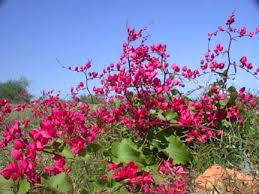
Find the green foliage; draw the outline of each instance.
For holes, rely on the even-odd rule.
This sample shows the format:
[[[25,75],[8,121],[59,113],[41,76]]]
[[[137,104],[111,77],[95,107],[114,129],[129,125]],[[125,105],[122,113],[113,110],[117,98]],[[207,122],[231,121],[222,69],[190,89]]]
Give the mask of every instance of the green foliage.
[[[28,181],[24,179],[20,179],[18,185],[18,190],[17,194],[25,194],[30,190],[30,186],[29,182],[26,182]]]
[[[5,178],[0,175],[0,194],[13,194],[14,192],[12,190],[14,186],[14,182],[12,180],[8,180],[4,179]]]
[[[237,124],[231,124],[229,121],[225,120],[222,121],[222,126],[224,130],[224,134],[221,139],[216,139],[208,143],[199,145],[193,145],[192,154],[193,152],[193,160],[191,160],[194,169],[198,172],[202,172],[209,167],[214,164],[219,164],[230,168],[234,167],[253,174],[256,173],[253,171],[257,168],[259,155],[258,146],[259,133],[258,130],[258,117],[255,112],[256,111],[252,110],[248,112],[244,112],[243,116],[245,119],[242,127]]]
[[[177,122],[178,114],[173,111],[174,110],[169,109],[165,111],[164,111],[161,109],[156,109],[158,110],[152,109],[150,110],[150,114],[151,114],[155,116],[161,120],[164,121],[169,121],[171,123],[175,123]]]
[[[185,178],[180,171],[191,163],[195,172],[199,172],[215,163],[232,167],[237,167],[248,172],[255,168],[259,158],[258,143],[257,116],[255,111],[246,112],[249,105],[240,100],[243,94],[239,94],[234,86],[229,87],[227,82],[231,77],[229,67],[233,65],[236,73],[236,64],[229,59],[231,42],[236,36],[232,36],[230,25],[224,31],[228,33],[230,38],[228,50],[219,49],[221,54],[228,53],[228,66],[226,70],[226,62],[220,63],[219,68],[211,66],[216,60],[210,51],[204,56],[210,67],[212,73],[217,76],[215,83],[209,83],[200,99],[191,100],[190,94],[204,87],[199,86],[186,93],[182,93],[173,87],[186,85],[185,78],[196,83],[195,78],[211,72],[196,73],[184,66],[181,72],[178,66],[172,65],[175,73],[171,73],[165,60],[167,56],[165,46],[161,45],[148,47],[144,46],[145,39],[141,32],[145,29],[138,31],[128,29],[128,49],[123,48],[123,54],[117,66],[118,73],[111,65],[100,75],[102,87],[96,90],[96,95],[91,95],[87,86],[89,81],[96,77],[93,72],[88,72],[90,62],[80,67],[75,67],[74,71],[85,74],[86,81],[85,85],[89,95],[81,95],[80,100],[72,98],[67,101],[44,94],[39,98],[47,100],[33,103],[20,112],[10,113],[12,103],[29,102],[32,96],[26,91],[29,84],[26,79],[10,80],[0,84],[0,98],[5,98],[11,101],[10,105],[1,100],[0,125],[4,131],[0,140],[4,140],[0,147],[4,148],[0,155],[1,159],[0,164],[4,166],[12,157],[16,161],[2,172],[21,170],[26,174],[18,174],[20,179],[13,181],[6,181],[0,175],[0,193],[10,193],[25,194],[34,190],[37,194],[41,188],[50,193],[116,193],[123,194],[140,192],[149,185],[154,189],[157,184],[169,191],[169,187],[175,187],[175,180],[179,181],[178,185],[184,188]],[[138,165],[137,173],[132,174],[119,165],[112,170],[106,166],[108,162],[125,164],[132,162]],[[130,44],[131,40],[138,39],[138,36],[143,38],[138,48]],[[26,154],[31,172],[27,173],[28,167],[20,164],[21,157],[24,161]],[[146,180],[146,172],[151,172],[155,182]],[[83,91],[81,82],[76,89],[77,96]],[[13,119],[21,122],[18,130],[16,125],[11,127]],[[145,54],[136,54],[137,49],[147,48]],[[54,165],[53,172],[49,174],[45,166]],[[188,143],[182,141],[189,136],[195,140]],[[40,176],[41,182],[34,182],[34,175]],[[72,153],[71,149],[79,149],[80,153]],[[14,142],[16,138],[22,140],[22,143]],[[225,133],[217,140],[220,131]],[[53,156],[64,157],[59,161]],[[180,167],[179,172],[175,172],[175,167]],[[251,98],[244,93],[244,99]],[[34,158],[38,158],[34,168]],[[54,173],[61,173],[54,176],[49,175]],[[214,48],[217,58],[219,54]],[[203,144],[197,146],[196,141]],[[98,93],[104,93],[101,98]],[[28,122],[27,117],[34,122]],[[89,107],[83,105],[88,102]],[[246,65],[246,70],[251,69]],[[216,49],[222,45],[218,44]]]
[[[29,86],[29,82],[24,78],[22,78],[18,80],[9,80],[5,82],[0,82],[0,98],[4,98],[14,103],[27,102],[31,101],[32,95],[28,93],[27,88]]]
[[[57,175],[44,178],[42,178],[42,181],[43,185],[50,189],[54,191],[63,193],[72,191],[72,189],[73,189],[71,180],[66,173],[61,173]]]
[[[137,164],[141,166],[144,166],[147,162],[147,160],[143,154],[131,140],[127,139],[122,139],[122,141],[113,143],[111,150],[111,152],[113,156],[113,161],[117,163],[127,163],[133,161]]]
[[[169,109],[164,112],[164,113],[166,120],[172,123],[177,123],[178,114],[173,111],[174,110]]]
[[[172,135],[172,136],[166,138],[166,139],[169,143],[168,147],[163,151],[172,159],[175,164],[185,164],[189,162],[191,158],[191,154],[187,146],[177,137]]]
[[[65,144],[62,145],[63,149],[60,153],[61,153],[61,155],[67,159],[70,159],[74,157],[69,147]]]

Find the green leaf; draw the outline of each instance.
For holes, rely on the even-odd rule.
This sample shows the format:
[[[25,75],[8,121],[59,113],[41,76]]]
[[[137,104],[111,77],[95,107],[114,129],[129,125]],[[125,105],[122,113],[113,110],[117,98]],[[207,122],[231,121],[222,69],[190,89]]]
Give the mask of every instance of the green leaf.
[[[172,110],[171,109],[167,109],[169,110],[164,111],[164,113],[166,120],[171,122],[172,123],[177,123],[178,114]]]
[[[158,109],[156,113],[158,119],[159,118],[161,120],[165,121],[166,119],[163,115],[163,110],[162,109]]]
[[[66,145],[65,145],[61,153],[61,155],[65,157],[66,159],[70,159],[74,158],[74,156],[71,151],[69,147]]]
[[[0,194],[14,194],[13,190],[12,192],[12,187],[14,186],[14,182],[11,180],[7,180],[3,177],[0,175]]]
[[[164,114],[166,119],[170,121],[170,120],[175,119],[177,119],[178,115],[178,114],[173,111],[174,110],[169,109],[165,111]]]
[[[18,194],[25,194],[30,190],[30,186],[29,182],[25,179],[20,179],[19,182]]]
[[[136,145],[129,139],[122,139],[122,141],[120,142],[116,142],[112,144],[111,152],[114,157],[113,156],[113,161],[117,163],[128,163],[132,161],[141,166],[145,165],[146,163],[146,159],[142,152],[138,149]]]
[[[63,193],[71,191],[73,187],[72,188],[72,183],[70,178],[68,177],[66,173],[60,173],[60,174],[46,178],[45,180],[43,177],[42,181],[43,185],[44,185],[48,188],[57,192],[63,192]]]
[[[159,150],[160,150],[160,141],[155,138],[153,138],[150,144],[150,149],[154,149],[155,148]]]
[[[102,193],[109,190],[114,188],[116,184],[120,185],[122,185],[116,182],[112,179],[111,180],[112,173],[110,173],[110,178],[108,175],[108,179],[102,180],[104,179],[100,179],[100,177],[94,176],[90,179],[88,180],[93,180],[88,183],[87,190],[86,188],[81,190],[80,193],[81,194],[83,194]],[[110,191],[109,193],[111,193]]]
[[[13,193],[12,189],[14,185],[14,182],[11,180],[7,180],[3,177],[0,175],[0,194],[14,194],[14,191]]]
[[[165,121],[167,119],[160,113],[158,113],[157,116],[157,118],[161,119],[159,120]]]
[[[14,182],[11,180],[7,180],[2,176],[0,174],[0,189],[8,190],[12,190],[10,189],[14,186]]]
[[[174,112],[175,111],[169,109],[169,110],[164,111],[161,109],[156,109],[158,110],[152,109],[150,110],[150,114],[152,114],[156,116],[158,118],[163,121],[170,121],[172,123],[177,123],[178,114]]]
[[[191,156],[190,152],[188,148],[178,137],[172,135],[166,138],[169,143],[168,147],[163,151],[172,159],[175,164],[185,164],[190,161],[191,157]]]

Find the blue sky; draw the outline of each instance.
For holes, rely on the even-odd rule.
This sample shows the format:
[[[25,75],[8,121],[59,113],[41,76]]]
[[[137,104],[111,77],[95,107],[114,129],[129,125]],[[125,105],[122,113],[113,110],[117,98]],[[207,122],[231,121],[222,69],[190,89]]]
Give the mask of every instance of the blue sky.
[[[56,61],[58,57],[65,65],[72,65],[83,64],[86,60],[91,59],[95,70],[99,71],[112,62],[117,62],[121,52],[121,46],[126,36],[125,25],[127,21],[133,27],[149,26],[148,30],[152,36],[149,42],[154,43],[159,42],[166,43],[171,57],[170,62],[197,67],[200,60],[207,46],[207,33],[216,29],[218,25],[224,24],[226,18],[235,8],[236,12],[236,20],[239,27],[245,25],[251,30],[259,26],[259,8],[253,0],[192,0],[158,0],[73,0],[5,0],[0,9],[0,81],[11,79],[17,79],[22,76],[27,77],[31,83],[29,90],[37,97],[42,90],[61,90],[62,94],[67,94],[71,85],[75,85],[82,79],[81,75],[63,70]],[[258,65],[259,61],[259,35],[252,40],[246,40],[236,43],[233,52],[233,56],[247,55],[251,61]],[[237,84],[242,84],[252,88],[259,87],[248,74],[241,74]]]

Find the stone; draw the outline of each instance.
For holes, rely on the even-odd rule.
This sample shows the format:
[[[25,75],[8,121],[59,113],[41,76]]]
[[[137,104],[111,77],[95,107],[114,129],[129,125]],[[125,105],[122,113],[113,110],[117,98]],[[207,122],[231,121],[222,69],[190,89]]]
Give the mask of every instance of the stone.
[[[255,194],[259,193],[259,189],[258,180],[254,177],[237,170],[227,169],[219,165],[213,165],[205,171],[202,175],[198,176],[195,180],[195,192],[198,193],[213,191],[219,193],[236,193]]]

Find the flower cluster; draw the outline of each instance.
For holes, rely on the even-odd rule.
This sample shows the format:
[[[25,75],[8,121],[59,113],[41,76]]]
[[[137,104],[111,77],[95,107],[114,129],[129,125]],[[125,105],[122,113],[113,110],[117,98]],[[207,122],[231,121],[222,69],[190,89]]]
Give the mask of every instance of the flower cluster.
[[[0,149],[10,154],[11,160],[3,168],[0,173],[4,178],[16,180],[25,179],[32,185],[40,183],[42,174],[57,175],[61,173],[69,173],[71,160],[75,161],[86,152],[89,147],[97,141],[100,133],[105,134],[101,137],[111,141],[131,136],[136,139],[135,146],[148,149],[147,153],[152,153],[156,149],[151,149],[151,143],[158,133],[162,134],[166,130],[173,134],[182,134],[181,138],[182,144],[196,143],[200,144],[208,142],[213,138],[222,136],[224,132],[224,127],[222,123],[227,122],[243,125],[242,111],[256,107],[256,99],[243,88],[238,91],[233,87],[229,87],[227,81],[240,69],[244,70],[256,78],[259,68],[253,72],[254,66],[244,55],[240,60],[239,66],[231,59],[230,49],[233,41],[245,37],[253,37],[259,33],[259,27],[253,32],[248,32],[245,26],[239,29],[232,27],[235,20],[234,13],[226,20],[226,26],[221,26],[214,32],[209,34],[209,47],[200,62],[200,68],[194,69],[169,62],[170,56],[167,52],[167,46],[163,43],[147,45],[146,29],[137,30],[127,27],[128,36],[122,47],[122,53],[118,61],[109,65],[99,73],[89,71],[92,65],[90,61],[80,66],[70,67],[63,67],[67,69],[84,75],[84,81],[80,82],[70,90],[72,97],[69,101],[60,100],[59,94],[54,96],[51,92],[45,93],[44,98],[25,104],[13,105],[4,99],[0,99]],[[123,182],[127,185],[127,189],[140,190],[146,193],[183,193],[187,192],[186,183],[186,173],[181,165],[175,165],[162,154],[164,161],[160,164],[155,173],[143,170],[133,161],[124,165],[110,163],[107,168],[113,172],[112,178],[119,182]],[[185,88],[192,85],[197,79],[208,74],[212,74],[218,77],[201,93],[199,98],[194,99]],[[221,32],[228,36],[228,46],[218,42],[211,51],[210,45],[214,36]],[[29,118],[8,120],[11,113],[24,111],[28,110],[31,114]],[[78,97],[79,91],[88,91],[91,102],[86,103]],[[92,92],[89,87],[89,81],[100,78],[100,87],[94,86]],[[42,167],[41,162],[46,154],[53,162]],[[164,179],[159,184],[156,180],[156,173]],[[157,157],[155,161],[162,161]]]
[[[162,193],[179,194],[184,194],[187,190],[186,183],[187,179],[186,178],[187,174],[181,165],[174,165],[171,160],[166,160],[161,163],[157,169],[158,176],[159,176],[165,180],[157,184],[155,181],[152,172],[147,172],[143,171],[133,162],[127,163],[124,167],[122,163],[118,164],[108,163],[108,170],[113,171],[112,178],[118,181],[123,181],[127,184],[132,186],[137,189],[138,188],[142,188],[142,190],[145,194],[154,193],[152,192],[162,194]]]

